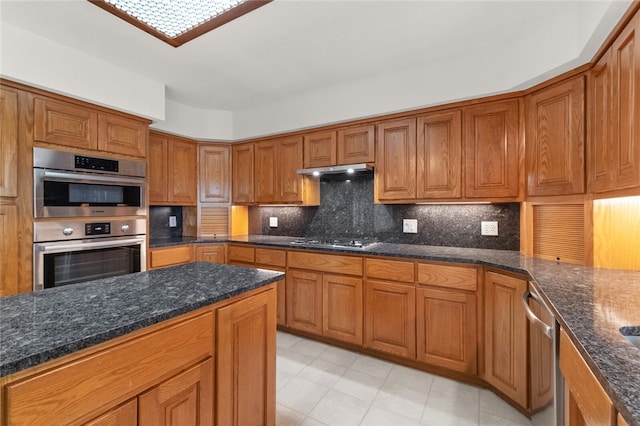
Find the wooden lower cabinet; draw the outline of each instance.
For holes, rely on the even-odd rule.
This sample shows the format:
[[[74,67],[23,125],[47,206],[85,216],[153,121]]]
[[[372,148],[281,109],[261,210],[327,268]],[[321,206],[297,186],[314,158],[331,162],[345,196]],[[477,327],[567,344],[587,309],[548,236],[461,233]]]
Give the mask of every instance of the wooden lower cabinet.
[[[359,345],[361,345],[363,340],[363,283],[361,278],[348,277],[333,275],[324,275],[322,284],[323,294],[323,314],[322,329],[323,335],[329,337]]]
[[[286,276],[286,323],[288,327],[320,335],[322,335],[323,305],[323,278],[321,273],[297,270],[288,270]]]
[[[570,339],[565,330],[561,328],[560,337],[560,355],[559,366],[565,381],[565,425],[570,426],[592,425],[601,426],[615,426],[617,422],[615,415],[615,410],[610,399],[577,349]]]
[[[97,418],[86,423],[86,426],[136,426],[138,423],[138,407],[137,400],[133,399],[114,409],[110,410]]]
[[[415,286],[383,281],[366,280],[365,285],[364,320],[364,347],[407,358],[416,358],[416,335],[415,331],[416,321]]]
[[[0,277],[3,277],[0,281],[0,297],[7,296],[18,293],[19,289],[19,254],[16,248],[19,242],[18,225],[18,207],[14,205],[0,205]]]
[[[139,420],[138,424],[141,426],[178,425],[192,426],[213,424],[213,379],[214,375],[213,368],[213,359],[209,359],[191,368],[164,382],[139,396],[138,400]]]
[[[219,309],[217,313],[217,357],[216,380],[217,385],[216,416],[216,425],[275,425],[275,404],[276,384],[275,380],[276,340],[276,291],[271,289]]]
[[[149,250],[149,269],[153,269],[190,263],[194,261],[193,250],[193,246],[189,244],[185,245],[159,248]]]
[[[527,407],[528,397],[527,387],[528,383],[527,374],[527,320],[522,301],[523,295],[527,288],[527,281],[514,277],[487,271],[485,275],[484,289],[485,309],[485,327],[484,334],[485,356],[485,365],[484,378],[487,382],[522,407]]]
[[[226,263],[226,244],[195,244],[196,257],[195,255],[197,261],[202,261],[216,263]]]
[[[429,288],[416,288],[417,347],[417,360],[430,364],[473,375],[477,375],[477,362],[476,295],[460,291]]]

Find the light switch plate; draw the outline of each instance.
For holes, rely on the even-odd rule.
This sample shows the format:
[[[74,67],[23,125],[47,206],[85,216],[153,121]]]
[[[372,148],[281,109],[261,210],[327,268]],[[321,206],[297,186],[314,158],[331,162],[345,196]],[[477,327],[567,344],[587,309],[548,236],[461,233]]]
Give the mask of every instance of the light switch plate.
[[[498,222],[496,221],[482,221],[481,224],[481,235],[486,236],[498,236]]]
[[[269,226],[273,228],[276,228],[278,225],[278,218],[276,217],[269,217]]]
[[[169,216],[169,227],[176,227],[177,225],[177,223],[176,216]]]
[[[417,219],[403,219],[403,233],[417,233]]]

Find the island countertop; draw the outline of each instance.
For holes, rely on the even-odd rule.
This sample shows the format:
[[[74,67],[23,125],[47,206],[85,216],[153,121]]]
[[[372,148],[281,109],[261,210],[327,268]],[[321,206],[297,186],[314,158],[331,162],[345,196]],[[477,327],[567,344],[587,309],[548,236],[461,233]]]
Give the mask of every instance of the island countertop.
[[[191,264],[103,279],[51,289],[0,298],[0,377],[4,376],[109,340],[194,310],[225,300],[282,279],[285,275],[281,272],[200,262]]]

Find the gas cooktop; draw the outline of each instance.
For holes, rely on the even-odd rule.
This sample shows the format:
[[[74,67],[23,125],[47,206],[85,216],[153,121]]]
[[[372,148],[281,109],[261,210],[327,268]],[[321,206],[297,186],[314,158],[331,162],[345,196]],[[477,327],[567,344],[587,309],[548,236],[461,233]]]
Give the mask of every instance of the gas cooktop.
[[[296,245],[301,245],[325,247],[334,247],[349,248],[364,249],[378,243],[377,239],[370,237],[348,238],[350,237],[308,237],[306,238],[301,238],[293,241],[289,244]]]

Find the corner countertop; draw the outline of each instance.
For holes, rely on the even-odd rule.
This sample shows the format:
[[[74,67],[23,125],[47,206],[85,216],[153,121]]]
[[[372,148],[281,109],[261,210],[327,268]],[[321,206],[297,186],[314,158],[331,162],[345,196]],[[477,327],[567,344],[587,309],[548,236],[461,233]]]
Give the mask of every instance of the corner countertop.
[[[380,243],[361,249],[296,245],[290,243],[297,238],[249,235],[221,241],[291,249],[405,258],[475,264],[521,274],[527,277],[540,292],[560,323],[567,331],[618,410],[631,426],[640,426],[640,350],[627,341],[619,331],[620,327],[631,326],[628,330],[640,333],[640,272],[588,267],[544,260],[525,256],[518,252],[510,251]]]
[[[128,333],[203,307],[222,301],[282,279],[285,275],[280,272],[200,262],[191,264],[103,279],[51,289],[0,298],[0,377],[4,376],[109,340]]]

